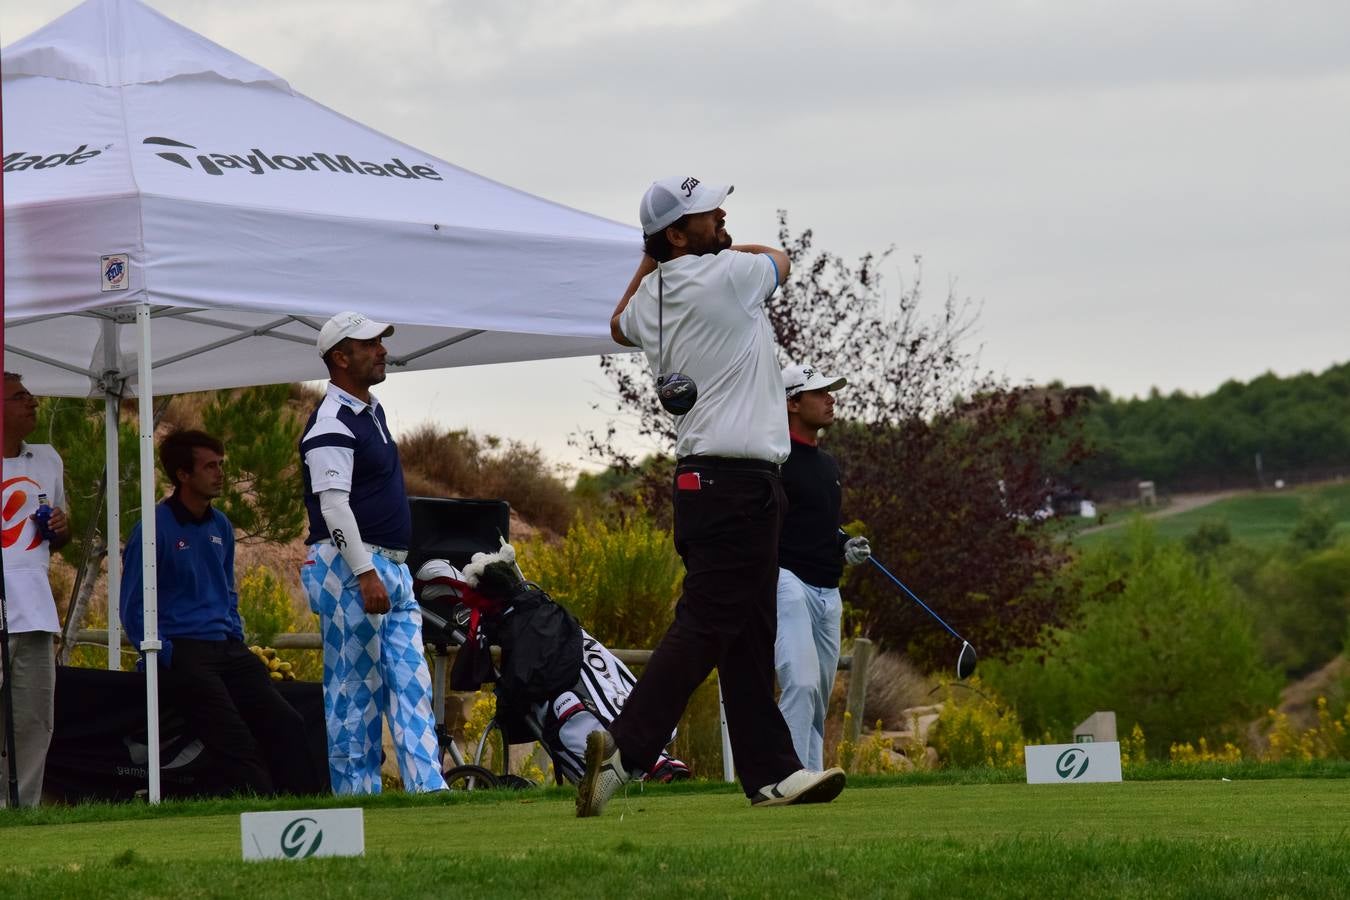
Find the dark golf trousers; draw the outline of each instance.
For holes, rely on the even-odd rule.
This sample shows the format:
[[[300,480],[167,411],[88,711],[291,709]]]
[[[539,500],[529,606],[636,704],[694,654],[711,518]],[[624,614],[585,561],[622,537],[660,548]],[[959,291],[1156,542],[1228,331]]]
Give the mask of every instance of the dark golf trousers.
[[[777,547],[786,504],[780,479],[765,463],[757,471],[728,460],[726,464],[679,464],[674,495],[675,544],[687,571],[672,625],[664,635],[610,730],[629,769],[647,770],[654,764],[694,691],[716,666],[719,674],[733,754],[740,781],[747,797],[802,767],[792,745],[791,735],[774,700],[774,646],[776,631]]]
[[[237,792],[267,795],[278,793],[315,794],[323,790],[311,759],[302,716],[276,690],[265,665],[242,641],[174,638],[171,668],[162,674],[165,693],[185,719],[189,727],[218,760],[223,773]]]

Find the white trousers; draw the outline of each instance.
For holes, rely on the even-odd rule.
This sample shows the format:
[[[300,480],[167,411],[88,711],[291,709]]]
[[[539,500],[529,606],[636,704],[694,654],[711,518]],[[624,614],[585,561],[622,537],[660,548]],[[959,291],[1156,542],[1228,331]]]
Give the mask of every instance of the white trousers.
[[[775,644],[775,665],[780,692],[779,707],[788,726],[796,753],[805,767],[814,770],[823,770],[824,726],[829,699],[835,679],[840,650],[842,603],[838,588],[822,588],[805,583],[790,571],[780,568],[777,592],[777,634]]]

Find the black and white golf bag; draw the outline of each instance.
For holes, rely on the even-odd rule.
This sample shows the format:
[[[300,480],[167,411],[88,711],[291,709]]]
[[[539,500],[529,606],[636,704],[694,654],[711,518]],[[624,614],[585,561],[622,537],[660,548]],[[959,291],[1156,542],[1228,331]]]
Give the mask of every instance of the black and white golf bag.
[[[536,705],[534,714],[541,717],[541,732],[560,778],[576,783],[583,775],[586,738],[592,731],[608,726],[619,713],[636,680],[632,672],[601,643],[582,629],[582,659],[578,686],[555,696],[549,703]],[[666,782],[691,777],[688,766],[664,750],[656,764],[644,776],[647,780]]]
[[[497,555],[478,554],[462,574],[445,560],[428,560],[417,572],[414,588],[423,609],[444,606],[443,618],[460,623],[452,639],[461,646],[449,676],[452,690],[477,691],[484,682],[496,683],[497,721],[508,743],[542,742],[550,755],[558,781],[578,782],[584,772],[585,739],[591,732],[607,726],[617,716],[636,681],[631,671],[538,586],[520,579],[509,544]],[[665,751],[644,779],[665,782],[691,777],[688,766]],[[489,649],[493,644],[501,648],[500,666],[493,663]]]

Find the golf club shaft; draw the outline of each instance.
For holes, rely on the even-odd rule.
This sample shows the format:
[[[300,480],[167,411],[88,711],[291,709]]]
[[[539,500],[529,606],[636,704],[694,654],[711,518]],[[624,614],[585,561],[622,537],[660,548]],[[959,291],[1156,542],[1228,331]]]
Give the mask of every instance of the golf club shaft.
[[[934,619],[946,629],[951,635],[964,643],[969,643],[949,625],[921,599],[902,582],[888,570],[873,556],[869,556],[867,560],[899,587]]]

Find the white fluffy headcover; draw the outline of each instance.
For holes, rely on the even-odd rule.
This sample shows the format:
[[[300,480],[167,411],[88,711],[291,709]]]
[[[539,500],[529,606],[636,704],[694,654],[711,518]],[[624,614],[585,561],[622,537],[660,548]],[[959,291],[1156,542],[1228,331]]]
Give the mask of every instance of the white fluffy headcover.
[[[480,552],[473,555],[469,564],[463,571],[463,581],[474,587],[478,586],[480,576],[489,565],[499,562],[514,564],[516,560],[516,553],[513,546],[503,540],[498,551],[491,554]]]

